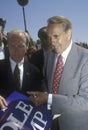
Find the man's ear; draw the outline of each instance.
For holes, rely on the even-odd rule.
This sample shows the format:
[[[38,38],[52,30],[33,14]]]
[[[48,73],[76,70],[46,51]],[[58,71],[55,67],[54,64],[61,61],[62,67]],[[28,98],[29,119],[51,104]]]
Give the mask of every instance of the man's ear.
[[[70,39],[72,35],[72,30],[70,28],[67,32],[68,39]]]

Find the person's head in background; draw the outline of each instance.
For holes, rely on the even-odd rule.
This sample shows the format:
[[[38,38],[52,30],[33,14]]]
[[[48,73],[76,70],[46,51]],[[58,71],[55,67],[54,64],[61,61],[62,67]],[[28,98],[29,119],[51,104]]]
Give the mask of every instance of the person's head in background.
[[[0,26],[2,26],[3,32],[6,24],[6,20],[4,18],[0,18]]]
[[[27,37],[28,45],[28,49],[26,55],[27,56],[26,59],[28,58],[29,61],[30,59],[32,54],[37,51],[37,49],[30,34],[28,31],[25,31],[26,37]]]
[[[36,47],[30,34],[28,31],[25,31],[25,33],[28,39],[29,47],[29,51],[33,46],[35,50],[34,50],[35,52],[37,48]]]
[[[5,37],[4,29],[6,24],[6,20],[4,18],[0,18],[0,46],[2,46],[2,43]]]
[[[41,44],[41,48],[42,48],[46,51],[48,51],[50,49],[50,45],[48,39],[47,31],[47,27],[45,26],[41,28],[40,28],[38,32],[38,36],[40,40]]]
[[[54,16],[50,18],[49,17],[48,22],[47,31],[50,43],[55,53],[61,53],[68,47],[71,42],[72,34],[72,25],[70,21],[66,18],[63,16]]]
[[[18,63],[22,60],[23,60],[24,57],[28,49],[28,38],[24,31],[20,30],[13,30],[9,32],[8,33],[8,38],[7,36],[8,40],[8,46],[11,59],[15,61],[17,63]]]

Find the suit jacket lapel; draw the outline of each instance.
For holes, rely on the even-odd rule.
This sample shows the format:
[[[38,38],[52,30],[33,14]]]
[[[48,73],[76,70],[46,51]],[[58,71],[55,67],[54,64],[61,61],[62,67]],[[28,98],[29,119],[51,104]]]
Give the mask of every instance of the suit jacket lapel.
[[[23,70],[24,68],[23,74],[23,78],[22,87],[22,91],[25,86],[26,88],[26,85],[24,85],[28,82],[31,82],[30,81],[30,77],[29,79],[28,78],[30,75],[29,69],[28,65],[26,61],[24,61]],[[27,79],[29,80],[27,81]]]
[[[47,59],[47,64],[46,68],[47,68],[46,72],[47,72],[46,76],[48,80],[48,91],[51,92],[52,90],[52,84],[53,80],[52,77],[53,79],[52,71],[54,66],[55,60],[55,53],[53,53],[52,51],[46,56],[48,56]]]
[[[76,46],[73,42],[72,48],[67,58],[66,62],[64,66],[64,68],[61,79],[60,84],[59,93],[60,91],[60,90],[64,89],[63,86],[65,86],[66,82],[70,80],[72,78],[74,78],[74,76],[77,70],[75,69],[78,67],[76,67],[78,64],[78,56],[77,52],[78,54]],[[70,72],[70,73],[69,74],[69,72]]]

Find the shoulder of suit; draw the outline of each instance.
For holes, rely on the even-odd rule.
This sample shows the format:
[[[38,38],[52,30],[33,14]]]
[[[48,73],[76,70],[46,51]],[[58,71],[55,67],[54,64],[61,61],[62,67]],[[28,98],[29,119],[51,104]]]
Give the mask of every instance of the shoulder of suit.
[[[88,55],[88,49],[76,44],[75,45],[79,51],[86,55]]]

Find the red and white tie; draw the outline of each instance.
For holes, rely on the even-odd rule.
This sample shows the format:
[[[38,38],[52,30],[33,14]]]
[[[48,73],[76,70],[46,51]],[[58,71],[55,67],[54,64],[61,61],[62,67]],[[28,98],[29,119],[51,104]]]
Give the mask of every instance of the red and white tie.
[[[64,65],[63,64],[63,60],[61,55],[60,55],[57,61],[56,67],[54,75],[52,89],[52,93],[56,94],[57,92],[58,94],[58,89],[61,77]]]

